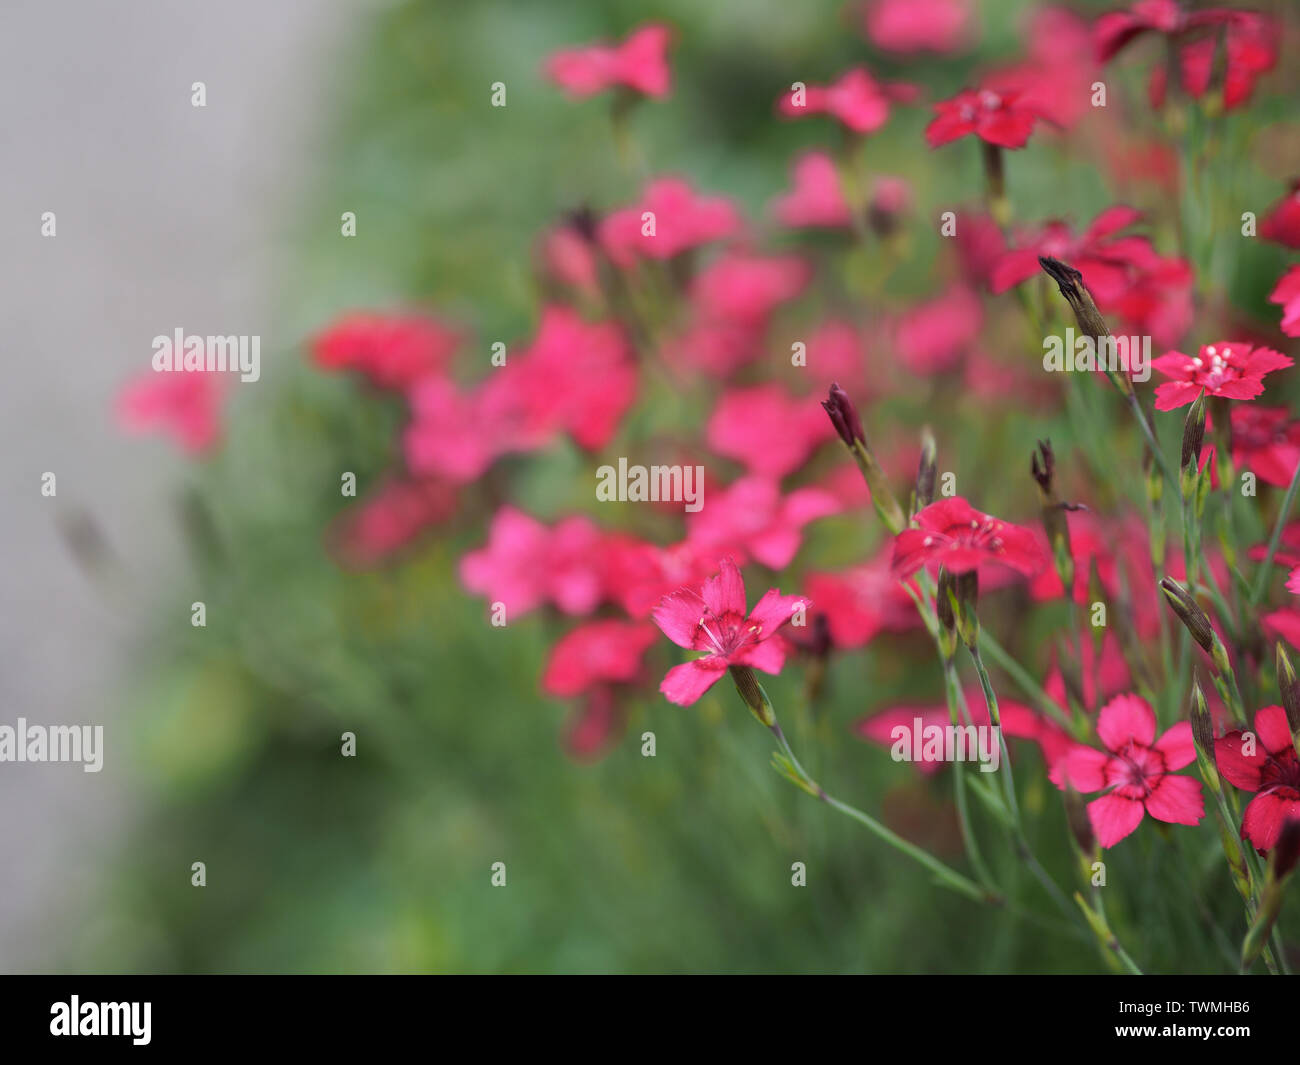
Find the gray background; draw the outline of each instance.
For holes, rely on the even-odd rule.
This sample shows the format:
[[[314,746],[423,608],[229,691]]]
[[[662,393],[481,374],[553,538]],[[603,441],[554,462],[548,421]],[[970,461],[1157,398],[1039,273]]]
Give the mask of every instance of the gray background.
[[[148,366],[151,337],[174,330],[262,335],[263,379],[269,350],[278,347],[273,292],[289,257],[286,237],[303,182],[310,182],[328,112],[334,54],[371,4],[284,0],[79,0],[5,0],[0,9],[0,302],[3,381],[0,385],[0,504],[4,548],[0,558],[0,723],[105,724],[105,769],[89,775],[76,765],[0,765],[0,970],[51,968],[50,932],[74,943],[108,915],[97,873],[138,803],[146,802],[115,755],[112,722],[134,642],[182,566],[172,500],[185,460],[161,437],[125,437],[114,425],[111,400],[123,381]],[[89,511],[134,575],[117,596],[105,594],[74,562],[58,530],[56,512]],[[57,473],[58,497],[42,498],[39,479],[45,470]],[[57,213],[57,238],[39,235],[43,211]],[[191,83],[207,85],[207,108],[191,107]]]

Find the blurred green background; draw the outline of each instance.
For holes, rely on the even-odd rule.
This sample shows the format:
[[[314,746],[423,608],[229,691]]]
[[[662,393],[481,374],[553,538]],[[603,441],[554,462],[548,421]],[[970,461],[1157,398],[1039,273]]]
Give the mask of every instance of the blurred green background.
[[[1011,890],[1048,925],[981,909],[932,886],[920,871],[768,769],[771,744],[725,684],[688,710],[646,691],[634,706],[627,737],[600,763],[575,766],[557,741],[567,706],[537,691],[546,649],[565,627],[539,612],[495,630],[454,577],[458,556],[483,542],[488,505],[469,491],[459,515],[407,563],[369,574],[344,573],[325,555],[321,533],[340,511],[339,472],[355,471],[364,496],[396,459],[400,405],[308,367],[302,341],[346,309],[427,306],[473,331],[469,356],[530,335],[540,302],[532,264],[537,234],[571,208],[628,203],[643,182],[618,164],[605,97],[574,103],[540,77],[541,59],[558,47],[621,35],[650,18],[677,26],[672,97],[637,109],[631,126],[652,172],[686,174],[699,189],[737,198],[761,232],[798,150],[838,143],[829,121],[778,122],[773,102],[792,81],[825,82],[864,59],[879,76],[917,81],[937,100],[968,83],[972,69],[1018,55],[1024,3],[980,4],[981,43],[972,54],[901,62],[871,52],[841,2],[403,3],[378,11],[338,59],[329,100],[331,143],[294,219],[295,267],[282,286],[284,344],[268,388],[236,404],[227,447],[178,486],[195,551],[184,585],[202,588],[209,615],[205,630],[163,622],[141,636],[135,682],[126,693],[144,817],[110,888],[96,941],[67,947],[81,967],[153,971],[460,971],[1105,972],[1094,945],[1066,930],[1037,885],[984,833]],[[798,668],[768,684],[799,752],[826,787],[960,864],[948,774],[928,781],[849,732],[860,715],[899,700],[943,701],[931,650],[920,636],[885,636],[866,652],[837,658],[817,717],[803,708]],[[1175,849],[1151,822],[1110,856],[1109,916],[1132,954],[1152,971],[1222,969],[1224,962],[1197,906],[1234,931],[1241,919],[1208,821]],[[941,469],[954,468],[975,504],[1012,518],[1033,513],[1027,460],[1036,438],[1050,435],[1067,462],[1078,445],[1060,411],[1007,410],[992,418],[944,384],[880,403],[868,413],[874,438],[909,443],[942,394]],[[907,257],[879,288],[885,304],[938,292],[938,211],[980,200],[979,153],[966,141],[932,154],[923,143],[926,108],[904,108],[865,151],[870,172],[907,176],[917,199]],[[1089,220],[1112,199],[1095,161],[1055,145],[1012,155],[1007,174],[1019,217]],[[563,446],[498,470],[517,502],[545,518],[585,509],[607,528],[626,517],[593,505],[587,458]],[[1061,880],[1072,874],[1059,795],[1044,778],[1038,751],[1023,747],[1017,762],[1034,847]],[[874,553],[880,534],[858,514],[817,527],[800,557],[826,569]],[[704,397],[667,397],[644,417],[654,433],[698,428]],[[1240,177],[1263,208],[1277,195],[1276,180],[1243,167]],[[1023,608],[1014,597],[989,606],[985,623],[1002,632]],[[1275,278],[1280,257],[1262,248],[1236,269]],[[847,297],[815,294],[795,313],[813,316]],[[1124,62],[1113,79],[1140,99],[1140,72]],[[1025,656],[1042,668],[1042,639],[1022,632]],[[357,212],[358,237],[339,239],[340,212]],[[358,758],[339,757],[341,732],[356,732]],[[493,81],[507,83],[508,107],[487,106]],[[189,864],[206,862],[208,888],[190,887]],[[639,734],[656,732],[657,757],[641,757]],[[508,887],[489,886],[494,861],[508,865]],[[806,863],[807,887],[791,886],[791,863]],[[1189,881],[1208,885],[1202,901],[1186,896]],[[654,669],[676,660],[657,645]]]

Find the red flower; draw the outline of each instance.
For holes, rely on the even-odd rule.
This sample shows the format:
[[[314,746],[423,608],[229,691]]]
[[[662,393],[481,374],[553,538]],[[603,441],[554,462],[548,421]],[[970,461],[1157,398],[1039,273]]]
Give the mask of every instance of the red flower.
[[[129,432],[139,433],[160,430],[172,436],[182,449],[195,455],[209,451],[217,445],[221,436],[220,411],[224,390],[220,373],[200,370],[161,372],[149,370],[121,388],[116,405],[118,421]]]
[[[1280,280],[1269,297],[1269,301],[1283,305],[1283,315],[1280,328],[1287,336],[1300,337],[1300,264],[1292,266]]]
[[[948,100],[934,104],[937,115],[926,128],[926,139],[931,147],[938,147],[971,133],[990,144],[1009,149],[1024,148],[1037,121],[1048,117],[1034,95],[1022,87],[1004,86],[988,83],[978,90],[965,90]]]
[[[643,653],[656,639],[655,630],[645,623],[612,619],[603,619],[585,623],[567,633],[553,646],[541,684],[543,691],[554,696],[577,696],[602,683],[635,681],[640,673]]]
[[[419,314],[384,314],[369,312],[356,312],[341,317],[312,341],[312,356],[323,369],[359,371],[380,389],[406,390],[422,379],[443,372],[461,340],[460,335],[432,318]]]
[[[872,44],[884,51],[912,55],[920,52],[949,53],[966,46],[972,35],[972,6],[970,0],[869,0],[863,11],[864,31]]]
[[[916,87],[903,83],[879,83],[864,66],[849,70],[830,86],[806,85],[801,103],[794,90],[784,95],[779,100],[779,113],[788,117],[800,117],[812,114],[827,114],[837,119],[851,131],[861,134],[871,133],[882,127],[888,120],[892,103],[909,102],[916,97]]]
[[[663,260],[671,258],[694,247],[730,236],[740,227],[740,216],[731,202],[723,198],[698,197],[685,181],[675,178],[661,178],[653,181],[646,187],[640,203],[610,213],[598,226],[598,239],[611,260],[619,266],[630,267],[638,257]]]
[[[1195,760],[1195,749],[1190,723],[1180,721],[1156,740],[1156,716],[1147,702],[1134,694],[1123,694],[1106,703],[1097,719],[1097,733],[1106,750],[1075,745],[1058,765],[1056,781],[1062,787],[1062,778],[1082,794],[1105,790],[1106,794],[1088,804],[1089,817],[1098,842],[1104,848],[1112,847],[1135,830],[1146,812],[1161,822],[1197,825],[1205,814],[1200,782],[1192,777],[1171,775]]]
[[[1261,855],[1274,848],[1286,819],[1300,816],[1300,764],[1283,707],[1274,705],[1262,708],[1255,714],[1253,744],[1247,745],[1245,731],[1237,729],[1215,741],[1215,760],[1222,775],[1238,789],[1256,793],[1244,812],[1240,837],[1250,842]]]
[[[1172,410],[1192,403],[1203,390],[1212,396],[1242,400],[1252,400],[1264,391],[1263,378],[1268,372],[1293,365],[1290,358],[1268,348],[1241,343],[1222,342],[1201,347],[1197,358],[1173,350],[1151,361],[1153,367],[1172,380],[1156,387],[1156,409],[1162,411]]]
[[[701,595],[686,588],[665,597],[653,613],[654,622],[677,645],[690,650],[706,652],[704,656],[671,668],[659,688],[669,701],[679,705],[693,705],[724,673],[730,666],[749,666],[775,675],[783,667],[786,651],[783,641],[770,639],[808,602],[798,596],[782,596],[775,588],[766,592],[746,617],[746,595],[741,575],[733,560],[723,559],[719,574],[706,581]]]
[[[1210,87],[1218,50],[1217,30],[1223,29],[1223,105],[1228,111],[1248,101],[1257,79],[1276,65],[1280,28],[1273,20],[1256,12],[1219,8],[1187,13],[1173,0],[1140,0],[1130,10],[1101,14],[1094,25],[1094,41],[1099,62],[1108,61],[1134,39],[1150,31],[1164,35],[1177,47],[1181,84],[1189,96],[1200,99]],[[1168,70],[1163,63],[1153,68],[1149,90],[1153,107],[1163,104]]]
[[[1097,519],[1090,513],[1078,511],[1067,513],[1070,549],[1075,566],[1073,597],[1076,602],[1085,606],[1091,602],[1092,594],[1089,587],[1092,564],[1096,563],[1103,589],[1111,593],[1115,588],[1117,562],[1110,549],[1110,541]],[[1055,565],[1044,568],[1029,584],[1031,598],[1040,601],[1063,597],[1065,592]]]
[[[1265,483],[1283,487],[1289,485],[1300,457],[1300,422],[1292,421],[1289,409],[1282,407],[1266,407],[1256,404],[1233,406],[1231,410],[1231,448],[1234,461],[1255,473]]]
[[[719,454],[745,463],[752,472],[779,478],[799,468],[815,448],[834,434],[833,427],[816,404],[791,396],[781,385],[770,384],[727,391],[721,398],[708,422],[706,433],[709,446]]]
[[[707,577],[715,571],[717,556],[695,543],[685,542],[663,547],[627,536],[617,535],[607,540],[602,560],[606,570],[604,582],[612,599],[634,618],[648,617],[657,603],[670,592],[686,587],[698,591]]]
[[[920,528],[906,529],[896,537],[893,550],[892,569],[896,578],[906,578],[928,564],[942,565],[955,574],[970,572],[986,562],[998,562],[1031,577],[1046,563],[1046,556],[1032,530],[1002,521],[975,509],[961,496],[942,499],[922,509],[914,518]]]
[[[1288,577],[1286,584],[1286,589],[1294,594],[1300,595],[1300,566],[1292,569]]]
[[[1300,181],[1296,181],[1287,195],[1277,202],[1260,222],[1258,231],[1261,238],[1272,241],[1293,249],[1300,249]]]
[[[844,194],[839,173],[832,158],[824,152],[812,151],[801,155],[795,162],[792,169],[792,189],[774,203],[774,212],[779,221],[789,227],[818,227],[837,228],[849,225],[851,221],[850,208]]]
[[[812,573],[804,583],[809,595],[817,604],[817,611],[826,617],[834,645],[842,650],[866,646],[880,631],[904,631],[921,623],[912,600],[901,583],[892,576],[889,551],[883,551],[872,560],[839,573]]]
[[[1127,289],[1135,269],[1148,262],[1155,254],[1145,237],[1116,237],[1116,233],[1140,221],[1141,213],[1127,206],[1114,206],[1103,211],[1079,237],[1073,237],[1067,224],[1057,221],[1049,222],[999,258],[990,275],[990,288],[996,294],[1041,274],[1039,256],[1061,259],[1081,271],[1085,283],[1100,306],[1106,306]]]
[[[1261,626],[1266,634],[1280,636],[1294,647],[1300,648],[1300,609],[1293,607],[1286,607],[1261,616]],[[1288,561],[1289,566],[1297,563]],[[1274,559],[1280,559],[1281,552]]]
[[[671,35],[668,27],[660,24],[649,24],[635,30],[620,44],[596,44],[580,48],[562,50],[549,57],[544,66],[545,74],[575,97],[586,97],[613,87],[621,86],[652,97],[663,97],[669,92],[671,77],[666,54]]]

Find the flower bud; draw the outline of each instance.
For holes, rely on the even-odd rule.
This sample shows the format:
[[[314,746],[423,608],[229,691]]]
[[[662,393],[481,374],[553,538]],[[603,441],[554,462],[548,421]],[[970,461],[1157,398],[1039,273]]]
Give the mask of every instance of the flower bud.
[[[1185,502],[1193,500],[1199,479],[1199,465],[1204,439],[1206,422],[1205,395],[1203,391],[1190,406],[1184,425],[1181,455],[1181,492]]]
[[[1169,577],[1163,577],[1159,583],[1168,603],[1198,645],[1209,656],[1216,671],[1221,674],[1230,672],[1230,663],[1228,659],[1226,649],[1212,627],[1208,617],[1188,591],[1176,581]]]
[[[751,666],[730,666],[729,670],[738,692],[757,720],[767,728],[771,728],[777,723],[773,707],[755,676]]]
[[[922,444],[915,490],[914,511],[919,511],[933,502],[935,498],[937,477],[937,446],[933,435],[927,426],[922,431]]]
[[[865,433],[858,413],[854,404],[838,383],[833,383],[830,387],[828,397],[822,404],[838,434],[847,447],[853,448],[856,443],[866,444]]]
[[[1038,260],[1041,267],[1057,284],[1062,296],[1069,302],[1080,330],[1095,341],[1111,334],[1092,297],[1082,280],[1082,275],[1078,270],[1057,259],[1040,256]],[[1120,368],[1108,374],[1125,397],[1133,395],[1133,387],[1127,373]]]
[[[1038,441],[1038,447],[1031,455],[1031,474],[1038,486],[1042,520],[1053,555],[1055,568],[1067,598],[1073,597],[1075,569],[1071,547],[1066,509],[1057,496],[1054,483],[1055,457],[1049,440]]]
[[[1278,684],[1282,703],[1294,742],[1300,743],[1300,683],[1281,642],[1276,644],[1276,663]]]

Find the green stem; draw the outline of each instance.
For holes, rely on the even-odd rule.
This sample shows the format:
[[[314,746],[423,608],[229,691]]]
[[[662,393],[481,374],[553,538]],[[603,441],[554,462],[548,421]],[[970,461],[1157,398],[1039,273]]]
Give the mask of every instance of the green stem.
[[[1273,559],[1280,542],[1280,538],[1300,486],[1300,464],[1298,464],[1283,500],[1269,543],[1266,555],[1261,565],[1255,586],[1249,598],[1249,605],[1252,609],[1260,602],[1267,587]]]

